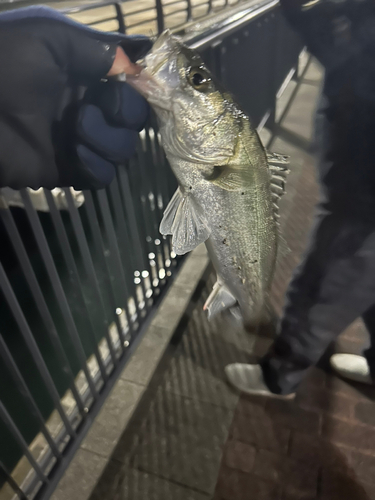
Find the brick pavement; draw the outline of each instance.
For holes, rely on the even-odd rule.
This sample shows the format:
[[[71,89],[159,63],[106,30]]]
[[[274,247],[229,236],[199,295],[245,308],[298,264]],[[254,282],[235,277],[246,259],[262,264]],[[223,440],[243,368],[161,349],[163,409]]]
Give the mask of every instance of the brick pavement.
[[[321,368],[313,368],[298,392],[296,402],[273,400],[257,397],[241,396],[231,427],[228,441],[225,446],[214,500],[277,500],[315,499],[334,500],[375,500],[375,389],[345,383]]]

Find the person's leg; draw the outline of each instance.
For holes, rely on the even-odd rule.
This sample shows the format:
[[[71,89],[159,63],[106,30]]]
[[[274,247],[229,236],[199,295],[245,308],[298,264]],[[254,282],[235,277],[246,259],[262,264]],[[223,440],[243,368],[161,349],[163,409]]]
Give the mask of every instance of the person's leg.
[[[234,386],[249,393],[269,395],[292,393],[301,381],[308,367],[317,362],[331,341],[359,316],[369,309],[375,302],[375,220],[372,215],[375,211],[375,170],[372,163],[361,161],[360,146],[353,147],[353,134],[358,126],[353,120],[341,124],[339,128],[327,118],[327,100],[322,96],[316,118],[316,137],[319,154],[318,169],[322,198],[310,247],[303,262],[297,270],[287,292],[287,303],[281,323],[280,333],[271,351],[259,365],[234,364],[226,367],[227,377]],[[347,133],[346,125],[354,123],[350,129],[352,134]]]
[[[368,331],[370,335],[370,344],[369,348],[365,350],[363,354],[367,361],[372,379],[375,380],[375,303],[362,315],[362,318]]]
[[[271,350],[259,365],[231,365],[226,368],[227,376],[233,385],[246,392],[266,394],[269,392],[283,395],[293,393],[309,367],[318,361],[330,343],[334,339],[358,317],[364,314],[375,302],[375,223],[365,218],[349,217],[347,213],[324,213],[321,209],[312,237],[311,243],[305,258],[297,270],[288,290],[284,315],[281,321],[279,334]]]
[[[367,311],[375,303],[375,228],[373,224],[356,218],[352,219],[342,214],[319,215],[311,246],[304,261],[298,269],[289,287],[284,315],[281,322],[280,333],[271,351],[261,363],[266,384],[273,393],[286,394],[294,391],[302,379],[307,369],[318,361],[331,341],[356,319]]]
[[[364,322],[370,334],[370,346],[364,350],[363,355],[359,355],[346,353],[338,353],[331,356],[330,361],[331,366],[338,375],[350,380],[373,385],[375,384],[375,305],[372,305],[362,316]]]

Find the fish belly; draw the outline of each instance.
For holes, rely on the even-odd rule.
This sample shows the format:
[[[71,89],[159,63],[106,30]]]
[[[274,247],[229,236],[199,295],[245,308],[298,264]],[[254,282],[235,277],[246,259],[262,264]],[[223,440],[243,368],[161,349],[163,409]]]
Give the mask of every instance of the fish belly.
[[[214,199],[211,200],[211,209],[207,206],[207,213],[210,213],[210,221],[211,233],[206,245],[210,258],[217,274],[217,284],[206,304],[208,310],[211,317],[209,305],[215,314],[238,304],[244,324],[254,324],[262,311],[264,300],[272,279],[276,257],[276,231],[272,214],[267,204],[267,199],[263,200],[258,194],[250,191],[243,195],[236,193],[226,193],[221,198],[220,203],[216,203]]]

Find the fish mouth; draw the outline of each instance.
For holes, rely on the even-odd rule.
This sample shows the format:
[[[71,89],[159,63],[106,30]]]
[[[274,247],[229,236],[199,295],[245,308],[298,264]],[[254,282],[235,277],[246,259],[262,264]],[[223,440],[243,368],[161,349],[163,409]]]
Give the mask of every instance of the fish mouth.
[[[127,75],[126,82],[138,92],[155,108],[167,111],[171,111],[172,105],[169,92],[145,69],[137,75]]]
[[[171,31],[168,29],[161,34],[154,44],[152,48],[145,58],[145,64],[148,72],[152,75],[156,75],[165,64],[171,59],[174,54],[178,54],[181,50],[182,44],[176,37],[172,35]]]
[[[169,43],[172,37],[172,33],[171,33],[170,29],[165,29],[162,33],[156,40],[153,45],[150,51],[153,52],[159,50],[165,43]]]
[[[171,109],[170,93],[179,85],[179,80],[176,59],[181,50],[182,44],[169,30],[165,30],[160,36],[154,44],[151,50],[146,56],[143,62],[144,69],[137,75],[127,75],[126,81],[147,99],[155,107],[167,110]]]

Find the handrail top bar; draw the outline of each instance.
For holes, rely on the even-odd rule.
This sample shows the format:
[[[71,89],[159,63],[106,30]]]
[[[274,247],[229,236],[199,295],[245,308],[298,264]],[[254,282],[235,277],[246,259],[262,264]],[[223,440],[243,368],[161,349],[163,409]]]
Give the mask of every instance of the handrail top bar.
[[[188,45],[195,49],[203,49],[214,42],[218,38],[238,29],[244,24],[275,7],[279,2],[279,0],[267,0],[248,6],[244,5],[242,10],[238,9],[238,4],[233,6],[233,14],[217,21],[214,20],[223,16],[223,10],[216,11],[209,17],[204,16],[204,19],[201,18],[191,22],[188,25],[172,28],[172,32],[179,34]],[[61,9],[61,13],[72,14],[101,8],[124,3],[111,0],[91,4],[87,4]],[[149,10],[155,10],[150,8],[127,13],[126,15],[131,15]],[[194,26],[199,26],[203,23],[206,25],[194,31]],[[170,4],[165,5],[173,5],[180,2],[174,2]],[[212,23],[211,27],[207,26],[208,22]],[[230,14],[230,8],[226,12]],[[169,13],[166,17],[173,13]]]
[[[215,24],[211,29],[211,33],[207,34],[207,29],[202,30],[201,34],[187,33],[182,37],[185,43],[187,43],[192,49],[202,50],[206,48],[222,36],[226,36],[232,32],[234,32],[241,28],[242,26],[255,18],[271,10],[279,4],[279,0],[267,0],[235,14],[219,23]],[[206,35],[202,38],[199,38],[203,35]]]
[[[89,4],[78,5],[73,7],[68,7],[61,9],[57,9],[61,12],[65,14],[69,14],[81,12],[88,10],[93,10],[98,8],[105,7],[113,5],[113,6],[117,3],[123,3],[121,2],[117,2],[112,0],[110,1],[105,1]]]

